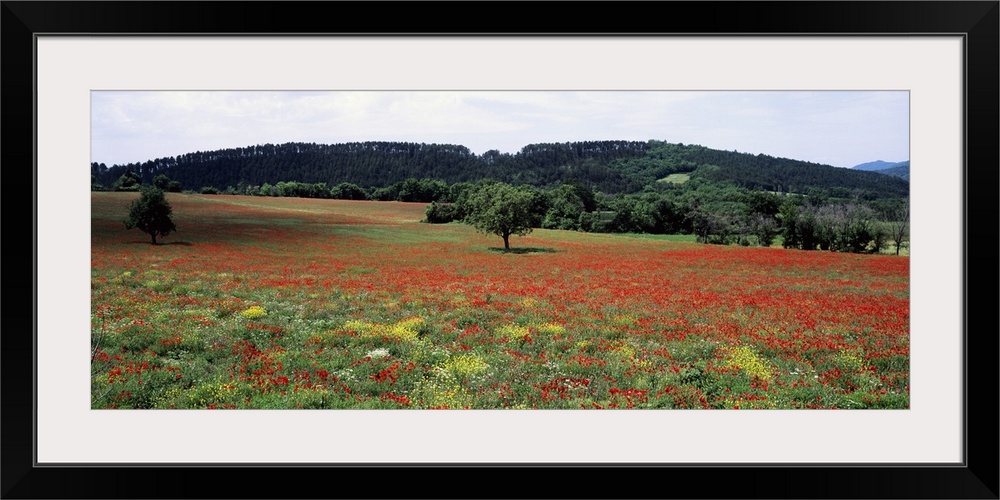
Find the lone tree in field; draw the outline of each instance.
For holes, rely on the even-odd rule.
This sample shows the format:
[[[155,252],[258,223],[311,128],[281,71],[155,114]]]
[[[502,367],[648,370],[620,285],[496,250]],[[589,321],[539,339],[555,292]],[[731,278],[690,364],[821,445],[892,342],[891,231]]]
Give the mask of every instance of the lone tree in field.
[[[157,244],[157,236],[167,236],[170,232],[177,231],[172,219],[172,208],[166,200],[163,191],[154,187],[143,187],[140,192],[140,197],[132,203],[127,217],[124,222],[126,229],[138,228],[142,231],[149,234],[153,245]]]
[[[509,237],[513,235],[522,236],[531,233],[535,217],[532,210],[535,196],[529,189],[522,186],[517,187],[499,182],[487,182],[473,188],[464,202],[467,210],[466,222],[472,225],[481,233],[498,235],[503,239],[505,252],[510,250]]]

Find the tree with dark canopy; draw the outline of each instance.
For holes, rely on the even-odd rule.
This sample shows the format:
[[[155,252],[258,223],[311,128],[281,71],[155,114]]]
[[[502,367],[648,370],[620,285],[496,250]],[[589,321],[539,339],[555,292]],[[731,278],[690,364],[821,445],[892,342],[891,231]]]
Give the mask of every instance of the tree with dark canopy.
[[[128,215],[124,221],[126,229],[137,228],[150,235],[152,244],[157,245],[157,236],[165,236],[176,230],[172,217],[172,208],[167,201],[162,190],[146,186],[141,189],[139,198],[131,203]]]

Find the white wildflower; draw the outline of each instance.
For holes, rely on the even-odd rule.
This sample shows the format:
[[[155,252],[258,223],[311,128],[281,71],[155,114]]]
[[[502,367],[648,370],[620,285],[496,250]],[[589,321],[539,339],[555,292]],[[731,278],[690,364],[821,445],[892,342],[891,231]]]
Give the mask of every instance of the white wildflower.
[[[389,350],[385,348],[379,348],[368,352],[366,356],[372,359],[376,359],[384,357],[391,355],[390,354]]]

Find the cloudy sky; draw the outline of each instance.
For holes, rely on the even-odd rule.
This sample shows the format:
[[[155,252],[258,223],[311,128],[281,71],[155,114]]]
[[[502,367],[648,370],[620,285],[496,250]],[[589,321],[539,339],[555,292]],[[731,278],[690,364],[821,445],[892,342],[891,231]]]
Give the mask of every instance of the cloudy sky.
[[[897,162],[909,159],[909,96],[907,92],[875,91],[714,91],[706,92],[656,91],[298,91],[276,92],[240,91],[92,91],[91,102],[92,161],[110,166],[200,151],[289,142],[336,143],[370,141],[394,141],[464,145],[477,154],[493,149],[513,153],[532,143],[602,140],[659,140],[796,159],[842,167],[878,160]]]

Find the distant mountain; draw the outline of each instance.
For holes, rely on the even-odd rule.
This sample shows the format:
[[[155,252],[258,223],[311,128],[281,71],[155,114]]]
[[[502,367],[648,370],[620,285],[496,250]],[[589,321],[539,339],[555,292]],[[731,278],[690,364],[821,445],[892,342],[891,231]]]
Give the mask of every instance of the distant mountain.
[[[902,178],[909,181],[909,171],[910,161],[894,162],[887,162],[879,160],[878,161],[870,162],[854,166],[852,169],[866,171],[870,171],[885,175]]]
[[[850,168],[855,170],[872,171],[878,171],[903,166],[909,166],[909,161],[897,162],[888,162],[880,160],[856,165]]]

